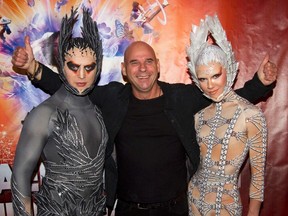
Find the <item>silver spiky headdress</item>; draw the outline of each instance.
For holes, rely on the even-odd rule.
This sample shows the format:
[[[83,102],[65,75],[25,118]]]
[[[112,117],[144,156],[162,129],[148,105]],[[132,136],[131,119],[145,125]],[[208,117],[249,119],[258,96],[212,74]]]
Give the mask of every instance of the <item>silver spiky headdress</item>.
[[[235,59],[231,44],[228,40],[225,32],[216,14],[214,17],[206,16],[205,20],[201,20],[199,26],[192,25],[192,30],[190,34],[190,46],[186,48],[187,54],[189,58],[188,67],[191,74],[193,80],[198,87],[202,90],[200,87],[196,72],[197,66],[214,62],[220,63],[226,70],[227,74],[227,82],[224,91],[215,101],[219,101],[230,91],[236,77],[238,69],[238,63]],[[207,42],[207,38],[210,33],[217,45],[213,45]],[[205,94],[204,94],[206,97],[211,98]]]
[[[66,16],[62,19],[60,32],[59,37],[59,45],[58,49],[59,57],[59,74],[61,79],[67,90],[71,92],[76,95],[85,95],[90,92],[94,85],[92,85],[81,93],[75,88],[70,85],[65,76],[64,71],[65,56],[70,49],[74,48],[78,48],[83,50],[89,48],[93,50],[96,57],[96,74],[95,79],[93,84],[95,83],[100,73],[102,66],[103,52],[102,47],[102,43],[98,31],[97,24],[91,17],[88,9],[83,8],[83,14],[81,31],[82,37],[77,37],[73,38],[73,28],[78,19],[77,10],[72,8],[70,17]]]

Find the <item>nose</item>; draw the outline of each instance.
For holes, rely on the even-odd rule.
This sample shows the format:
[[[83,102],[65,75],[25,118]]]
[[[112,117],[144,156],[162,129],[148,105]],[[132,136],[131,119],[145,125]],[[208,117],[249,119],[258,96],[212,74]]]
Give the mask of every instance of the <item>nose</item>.
[[[146,71],[146,64],[145,63],[141,63],[140,66],[140,71]]]
[[[86,73],[85,69],[84,69],[80,67],[78,72],[78,76],[80,79],[84,79],[86,77]]]
[[[213,81],[209,80],[207,82],[207,87],[208,89],[212,89],[214,86]]]

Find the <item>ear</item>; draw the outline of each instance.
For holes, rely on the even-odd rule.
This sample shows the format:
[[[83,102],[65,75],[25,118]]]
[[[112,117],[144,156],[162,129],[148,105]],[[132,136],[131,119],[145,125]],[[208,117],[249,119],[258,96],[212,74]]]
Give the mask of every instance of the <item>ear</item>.
[[[157,61],[157,63],[158,73],[160,77],[160,62],[158,58]]]
[[[121,72],[123,76],[127,76],[125,65],[125,64],[123,61],[121,64]]]

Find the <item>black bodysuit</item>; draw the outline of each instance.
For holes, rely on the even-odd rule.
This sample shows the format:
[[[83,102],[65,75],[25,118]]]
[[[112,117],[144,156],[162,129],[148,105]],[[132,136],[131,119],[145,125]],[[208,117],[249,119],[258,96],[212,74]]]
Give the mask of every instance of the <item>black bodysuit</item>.
[[[31,205],[31,178],[39,160],[40,156],[44,164],[46,173],[39,191],[35,196],[37,207],[37,215],[81,215],[85,216],[96,215],[94,216],[102,215],[105,202],[105,197],[103,191],[103,168],[106,144],[107,140],[107,134],[101,114],[97,107],[90,102],[88,96],[76,96],[69,92],[62,86],[55,94],[30,112],[25,120],[16,152],[13,169],[12,180],[13,206],[15,215],[29,215],[27,212]]]

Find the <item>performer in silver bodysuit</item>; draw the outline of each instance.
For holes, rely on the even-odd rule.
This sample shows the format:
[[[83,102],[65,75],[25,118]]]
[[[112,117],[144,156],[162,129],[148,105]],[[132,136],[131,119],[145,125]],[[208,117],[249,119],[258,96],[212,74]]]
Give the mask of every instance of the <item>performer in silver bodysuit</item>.
[[[193,27],[193,31],[191,34],[191,44],[187,51],[190,61],[188,65],[194,81],[203,92],[205,96],[213,100],[211,105],[198,112],[195,116],[195,127],[197,135],[197,140],[200,146],[201,151],[199,168],[190,181],[188,190],[189,210],[189,215],[214,215],[218,216],[227,215],[242,216],[242,208],[241,201],[238,189],[238,180],[240,169],[246,158],[249,154],[251,169],[250,197],[249,210],[248,216],[259,215],[260,207],[264,197],[264,172],[266,153],[267,133],[266,122],[262,111],[257,107],[253,105],[245,99],[237,95],[231,88],[237,73],[238,64],[235,60],[231,45],[227,40],[226,35],[217,16],[213,17],[206,17],[205,21],[202,20],[199,27]],[[210,32],[216,43],[216,45],[211,44],[206,41]]]
[[[59,41],[59,74],[63,82],[62,87],[52,96],[31,111],[26,117],[17,147],[13,168],[12,179],[12,190],[14,215],[32,215],[31,178],[40,158],[42,159],[46,172],[39,190],[35,197],[37,208],[37,215],[94,216],[103,215],[105,200],[103,188],[103,167],[107,138],[107,134],[100,111],[96,106],[92,104],[87,95],[93,87],[101,70],[102,60],[102,46],[98,33],[97,24],[91,19],[87,10],[83,9],[82,38],[72,38],[73,25],[77,20],[77,10],[72,10],[69,18],[65,16],[62,20]]]

